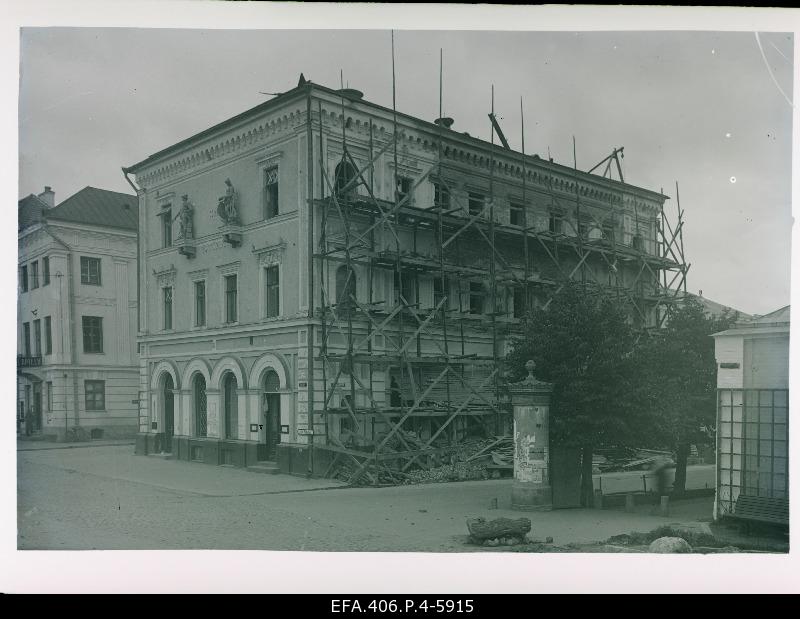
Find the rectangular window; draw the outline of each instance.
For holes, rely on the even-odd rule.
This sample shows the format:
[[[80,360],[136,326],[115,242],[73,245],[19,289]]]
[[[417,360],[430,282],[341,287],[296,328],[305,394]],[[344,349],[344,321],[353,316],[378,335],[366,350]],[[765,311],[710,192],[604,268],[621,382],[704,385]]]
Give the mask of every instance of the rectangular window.
[[[411,194],[413,183],[412,179],[407,177],[399,176],[397,179],[397,184],[398,200],[401,201],[405,198]],[[407,200],[406,203],[410,203],[410,200]]]
[[[29,357],[31,354],[30,328],[30,323],[26,322],[23,325],[23,345],[24,355]]]
[[[526,296],[524,288],[514,288],[512,292],[513,296],[513,318],[523,318],[526,311]]]
[[[525,226],[525,221],[524,204],[517,202],[510,202],[510,224],[516,226]]]
[[[583,239],[588,238],[589,224],[586,220],[578,220],[578,230],[579,236]]]
[[[41,324],[41,320],[37,319],[33,321],[34,345],[34,356],[41,356],[42,352],[42,341]]]
[[[34,261],[31,265],[31,288],[34,289],[39,287],[39,266],[38,261]]]
[[[172,225],[171,208],[168,207],[163,209],[159,216],[161,218],[162,240],[162,247],[166,248],[172,246]]]
[[[438,183],[434,183],[434,207],[440,207],[445,210],[449,209],[451,203],[449,190],[442,184]]]
[[[264,186],[264,218],[267,219],[273,218],[279,214],[279,183],[278,166],[265,169]]]
[[[105,381],[99,380],[84,380],[85,392],[86,410],[99,411],[105,410]]]
[[[45,351],[46,355],[52,354],[52,338],[51,319],[50,315],[44,318]]]
[[[265,316],[268,318],[278,316],[280,311],[279,276],[278,265],[273,265],[265,268]]]
[[[47,411],[52,413],[53,409],[53,383],[49,381],[46,384],[46,395]]]
[[[20,270],[20,286],[22,292],[27,292],[29,288],[28,287],[28,270],[27,265],[23,265]]]
[[[549,232],[556,234],[563,234],[563,220],[560,214],[555,212],[550,212],[549,217]]]
[[[237,321],[237,274],[225,276],[225,323],[233,323]]]
[[[194,282],[195,300],[195,326],[205,326],[206,322],[206,299],[205,280]]]
[[[417,278],[415,273],[407,272],[403,272],[400,278],[396,271],[394,274],[395,304],[401,303],[401,294],[407,305],[414,306],[417,302],[416,294],[417,292]],[[402,282],[402,292],[400,285]]]
[[[81,283],[85,285],[101,285],[101,260],[98,258],[85,257],[83,255],[80,259],[81,275]]]
[[[82,318],[83,344],[84,353],[103,353],[103,340],[102,317],[84,316]]]
[[[164,330],[171,330],[173,327],[173,291],[172,287],[165,287],[162,289],[163,299],[163,326]]]
[[[42,259],[43,271],[43,286],[49,285],[50,281],[50,264],[49,257],[45,257]]]
[[[483,194],[474,192],[469,192],[468,197],[468,207],[470,215],[475,215],[480,213],[483,211],[485,203],[485,197]]]
[[[476,282],[470,282],[469,305],[471,314],[480,314],[484,313],[484,303],[485,293],[483,284]]]
[[[614,228],[613,223],[605,223],[602,227],[603,234],[603,238],[610,243],[614,243],[615,237],[614,232]]]
[[[438,307],[438,306],[444,296],[449,296],[449,280],[445,278],[443,286],[442,277],[435,277],[433,281],[433,297],[434,307]],[[450,302],[448,297],[441,309],[448,310],[449,308]]]

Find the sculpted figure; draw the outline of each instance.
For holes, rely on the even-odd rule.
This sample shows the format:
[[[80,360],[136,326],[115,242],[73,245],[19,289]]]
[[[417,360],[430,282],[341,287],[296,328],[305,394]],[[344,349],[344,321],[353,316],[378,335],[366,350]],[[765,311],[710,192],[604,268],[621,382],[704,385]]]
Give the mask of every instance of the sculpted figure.
[[[217,212],[226,225],[238,224],[239,220],[237,204],[237,194],[230,180],[231,179],[225,179],[226,189],[226,194],[219,198]]]
[[[182,207],[177,214],[175,219],[179,219],[180,231],[180,238],[185,239],[190,239],[194,237],[193,228],[193,208],[188,199],[188,195],[182,195]]]

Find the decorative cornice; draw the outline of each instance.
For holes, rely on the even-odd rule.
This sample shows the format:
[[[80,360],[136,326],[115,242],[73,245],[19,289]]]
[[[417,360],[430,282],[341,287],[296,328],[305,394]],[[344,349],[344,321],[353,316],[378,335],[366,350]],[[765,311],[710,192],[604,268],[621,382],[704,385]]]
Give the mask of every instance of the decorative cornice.
[[[194,170],[213,167],[266,140],[277,135],[288,132],[305,122],[305,111],[298,108],[292,111],[275,114],[269,117],[252,121],[243,127],[236,130],[228,130],[216,137],[213,142],[193,148],[184,154],[172,157],[162,164],[155,163],[154,167],[136,174],[137,182],[144,187],[157,185],[171,178]]]
[[[187,276],[190,280],[195,281],[207,278],[209,273],[209,269],[205,268],[206,269],[200,269],[192,271],[187,273]]]
[[[264,153],[259,154],[254,160],[255,163],[260,166],[265,168],[272,167],[278,165],[281,159],[283,158],[284,153],[281,149],[281,151],[270,152]]]
[[[219,270],[222,275],[225,275],[237,273],[241,265],[241,261],[236,261],[228,263],[221,265],[217,265],[217,269]]]
[[[171,191],[160,195],[156,195],[155,199],[159,202],[162,207],[166,207],[175,197],[175,192]]]
[[[253,246],[252,248],[252,252],[258,259],[259,265],[263,266],[282,262],[287,244],[283,238],[280,238],[278,243],[258,249]]]
[[[160,270],[153,269],[153,274],[156,276],[159,287],[169,286],[174,285],[175,282],[176,270],[173,264],[168,267]]]

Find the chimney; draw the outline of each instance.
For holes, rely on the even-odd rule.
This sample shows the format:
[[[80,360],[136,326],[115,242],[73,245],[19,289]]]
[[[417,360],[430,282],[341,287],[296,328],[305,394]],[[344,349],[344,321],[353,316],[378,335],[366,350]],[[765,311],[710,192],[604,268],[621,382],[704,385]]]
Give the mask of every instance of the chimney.
[[[43,192],[38,195],[39,198],[48,205],[49,208],[53,208],[55,205],[55,194],[50,186],[45,186]]]

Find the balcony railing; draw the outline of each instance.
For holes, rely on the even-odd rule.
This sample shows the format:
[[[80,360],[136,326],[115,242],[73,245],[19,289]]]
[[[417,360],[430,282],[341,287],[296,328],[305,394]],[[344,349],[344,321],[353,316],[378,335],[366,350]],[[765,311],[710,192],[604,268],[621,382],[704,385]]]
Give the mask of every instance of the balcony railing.
[[[17,368],[23,368],[38,367],[42,365],[42,356],[33,356],[17,355]]]

